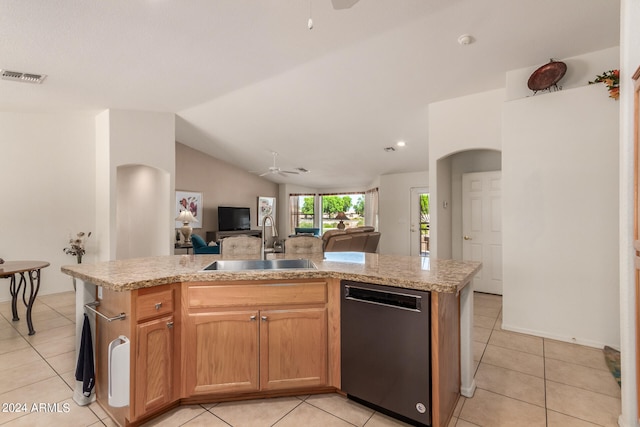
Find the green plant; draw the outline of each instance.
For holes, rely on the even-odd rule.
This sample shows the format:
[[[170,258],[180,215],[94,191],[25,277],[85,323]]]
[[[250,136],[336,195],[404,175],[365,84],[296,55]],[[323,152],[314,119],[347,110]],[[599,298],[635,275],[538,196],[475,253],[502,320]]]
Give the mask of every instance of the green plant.
[[[609,92],[609,97],[617,100],[619,97],[619,69],[607,71],[600,75],[597,75],[595,80],[587,82],[590,84],[603,83],[606,85]]]

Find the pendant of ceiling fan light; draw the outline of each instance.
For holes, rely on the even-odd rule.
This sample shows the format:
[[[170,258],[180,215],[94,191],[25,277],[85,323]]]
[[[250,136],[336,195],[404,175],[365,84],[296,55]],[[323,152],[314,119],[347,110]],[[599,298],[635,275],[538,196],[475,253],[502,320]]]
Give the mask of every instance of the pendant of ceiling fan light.
[[[313,1],[309,0],[309,14],[308,25],[308,29],[311,30],[313,29],[312,8],[312,2]]]

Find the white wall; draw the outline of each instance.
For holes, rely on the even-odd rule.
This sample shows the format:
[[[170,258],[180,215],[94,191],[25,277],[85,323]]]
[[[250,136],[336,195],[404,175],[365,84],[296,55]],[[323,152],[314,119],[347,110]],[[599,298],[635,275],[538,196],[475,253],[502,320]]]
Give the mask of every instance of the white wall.
[[[453,154],[476,149],[501,150],[502,105],[505,97],[505,89],[501,89],[449,100],[429,105],[429,158],[430,202],[432,206],[436,206],[435,215],[431,215],[430,244],[432,257],[443,258],[451,258],[453,254],[452,237],[453,233],[452,210],[452,190],[451,183],[452,163],[447,158]],[[447,208],[443,206],[447,201]]]
[[[632,238],[634,210],[633,189],[634,169],[633,165],[634,139],[633,135],[634,123],[634,97],[631,89],[632,85],[631,77],[640,65],[640,32],[637,24],[640,20],[640,3],[636,0],[621,0],[621,38],[620,61],[621,68],[620,123],[620,261],[620,312],[622,367],[622,414],[619,420],[620,427],[638,426],[636,362],[636,308],[635,273],[633,262]]]
[[[599,85],[581,87],[508,102],[504,104],[503,138],[503,247],[504,282],[503,328],[568,341],[600,347],[604,345],[619,347],[618,266],[618,106]]]
[[[2,197],[2,207],[0,211],[0,257],[6,260],[44,260],[52,264],[42,271],[40,295],[73,290],[71,278],[60,272],[60,266],[75,263],[75,257],[64,254],[62,249],[68,245],[70,237],[81,231],[95,231],[94,179],[94,114],[89,112],[79,113],[39,113],[0,112],[0,150],[2,154],[2,165],[0,169],[0,193]],[[87,239],[87,253],[84,260],[90,262],[95,259],[95,236]],[[7,279],[0,280],[0,301],[10,300]]]
[[[202,152],[180,143],[176,143],[176,190],[202,192],[203,200],[201,222],[192,224],[194,233],[206,240],[208,231],[218,231],[218,206],[249,207],[251,214],[251,229],[258,229],[257,201],[259,196],[276,197],[276,222],[284,215],[282,199],[278,197],[278,184],[274,183],[240,168],[210,156]]]
[[[425,171],[421,172],[381,175],[379,186],[379,229],[381,236],[379,247],[379,254],[395,254],[410,255],[410,232],[411,206],[410,191],[412,187],[429,187],[429,174]]]
[[[429,137],[430,143],[429,170],[431,201],[435,207],[432,217],[431,242],[432,256],[440,258],[452,257],[457,251],[453,244],[455,224],[453,220],[454,210],[454,163],[460,152],[478,149],[503,150],[506,143],[503,139],[503,122],[514,133],[523,129],[537,137],[527,136],[522,150],[530,152],[529,158],[509,167],[521,170],[538,165],[556,165],[552,171],[556,180],[572,170],[574,163],[585,163],[590,172],[584,177],[592,199],[597,194],[597,204],[608,209],[591,210],[585,218],[603,212],[609,237],[617,225],[617,199],[610,200],[612,192],[617,198],[616,184],[617,164],[611,165],[611,156],[616,157],[616,147],[607,147],[608,151],[583,159],[585,149],[584,144],[592,138],[600,138],[600,151],[604,140],[617,138],[616,128],[617,118],[608,116],[607,108],[615,110],[618,105],[608,97],[603,85],[586,86],[586,80],[583,87],[528,97],[504,104],[506,90],[494,91],[436,103],[429,106]],[[612,301],[617,299],[618,275],[612,272],[617,266],[617,240],[602,236],[602,227],[591,233],[598,247],[596,259],[600,268],[586,280],[592,291],[579,303],[567,310],[565,294],[560,295],[561,302],[553,298],[542,300],[551,289],[542,287],[548,292],[539,292],[541,284],[520,275],[507,275],[506,270],[510,268],[505,258],[504,294],[505,327],[568,340],[574,339],[585,344],[598,345],[605,343],[616,346],[619,341],[618,308]],[[574,93],[590,93],[594,96],[577,101],[587,112],[571,122],[573,128],[580,128],[582,133],[567,143],[566,136],[559,140],[555,136],[558,132],[549,131],[549,124],[562,120],[574,106],[564,106],[554,111],[528,112],[526,118],[510,125],[512,108],[516,103],[547,102],[552,96],[561,99]],[[585,267],[592,265],[582,257],[580,275],[575,271],[575,236],[564,234],[563,238],[551,242],[555,252],[555,272],[566,281],[570,277],[583,279]],[[532,232],[533,217],[523,221],[521,216],[503,211],[503,240],[511,242],[503,248],[504,254],[516,258],[513,247],[529,248],[537,236],[521,237],[523,229]],[[503,172],[511,160],[502,153],[503,183],[510,186],[510,193],[502,195],[505,203],[516,204],[524,196],[535,199],[541,197],[537,180],[526,180],[521,176],[511,177]],[[548,245],[528,253],[519,252],[518,262],[539,273],[547,269],[550,261]],[[564,199],[559,194],[550,199],[547,222],[553,224],[564,221],[573,210],[566,211]],[[523,288],[528,297],[536,296],[535,309],[522,310],[531,300],[509,291],[510,285]],[[544,156],[539,155],[540,140],[546,138],[542,145],[553,140],[554,151],[549,149]],[[590,317],[590,321],[577,325],[577,318]],[[552,320],[543,321],[547,317],[540,314],[550,311]],[[603,164],[610,173],[602,178]],[[574,287],[573,291],[579,296],[585,292]],[[602,189],[606,187],[606,196],[600,201]],[[555,162],[559,155],[564,156],[562,163]],[[586,235],[594,226],[580,231]],[[579,248],[594,246],[591,238],[588,246],[584,244]],[[604,56],[609,57],[595,53],[596,62]],[[616,68],[616,64],[608,64],[606,69]],[[592,223],[602,222],[598,216]],[[595,318],[603,321],[595,326]]]
[[[175,118],[173,113],[162,113],[116,110],[107,110],[96,116],[96,170],[98,174],[96,185],[96,205],[99,209],[96,214],[97,231],[100,244],[99,260],[112,260],[117,258],[118,239],[127,239],[127,230],[117,226],[117,180],[118,168],[122,166],[139,165],[148,166],[164,172],[169,176],[168,182],[163,183],[162,194],[169,194],[166,200],[166,209],[158,210],[158,224],[165,224],[154,231],[145,230],[145,234],[153,232],[157,233],[157,247],[145,255],[171,254],[173,246],[175,225],[173,214],[173,196],[175,188]],[[144,255],[137,251],[137,255]]]
[[[567,71],[563,78],[559,81],[558,86],[565,90],[586,85],[589,81],[593,81],[595,77],[605,71],[617,68],[620,54],[618,46],[574,57],[564,58],[553,58],[564,62],[567,66]],[[533,92],[527,86],[528,79],[535,70],[545,64],[540,64],[536,66],[514,70],[507,72],[506,99],[511,100],[533,96]],[[534,96],[541,96],[549,92],[539,92]],[[603,85],[599,85],[603,91],[607,89]]]
[[[116,233],[117,237],[116,248],[116,259],[123,259],[161,255],[166,255],[166,238],[160,230],[164,230],[166,217],[158,213],[165,211],[170,202],[170,177],[168,173],[147,166],[133,165],[131,166],[121,166],[117,168],[116,203]]]

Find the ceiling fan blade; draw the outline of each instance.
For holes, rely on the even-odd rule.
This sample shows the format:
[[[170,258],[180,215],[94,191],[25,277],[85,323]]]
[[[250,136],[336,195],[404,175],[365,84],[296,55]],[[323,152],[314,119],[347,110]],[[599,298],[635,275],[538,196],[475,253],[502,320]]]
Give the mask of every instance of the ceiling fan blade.
[[[264,176],[268,175],[272,173],[271,171],[266,171],[268,172],[265,172],[261,174],[257,175],[261,177]]]
[[[293,171],[280,171],[281,173],[290,174],[299,174],[299,172]]]
[[[334,9],[338,10],[351,8],[352,6],[356,4],[359,0],[332,0],[332,4]]]

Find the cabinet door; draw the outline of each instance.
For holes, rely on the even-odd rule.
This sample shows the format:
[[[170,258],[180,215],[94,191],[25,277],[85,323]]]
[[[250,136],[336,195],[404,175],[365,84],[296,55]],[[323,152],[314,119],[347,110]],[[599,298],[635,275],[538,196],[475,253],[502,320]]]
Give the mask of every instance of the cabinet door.
[[[327,381],[327,313],[326,308],[314,308],[310,309],[261,311],[260,332],[260,381],[262,390],[273,390],[326,385]]]
[[[135,394],[135,414],[136,418],[154,410],[170,402],[172,398],[171,392],[172,388],[173,338],[173,316],[167,316],[155,320],[142,323],[137,326],[137,339],[138,347],[136,357],[136,364],[135,377],[136,381]]]
[[[187,391],[188,395],[250,391],[258,390],[258,311],[243,311],[241,312],[225,312],[188,315],[189,329],[186,352],[187,362]]]

